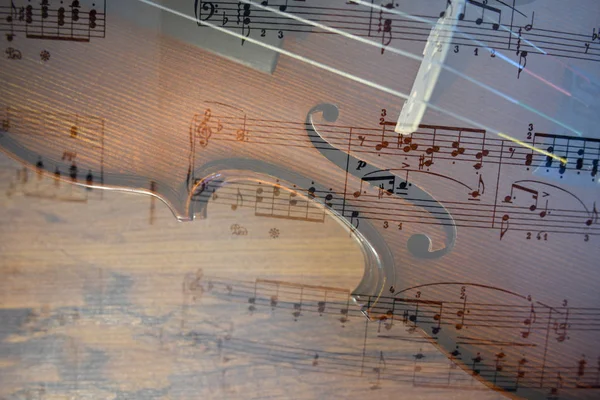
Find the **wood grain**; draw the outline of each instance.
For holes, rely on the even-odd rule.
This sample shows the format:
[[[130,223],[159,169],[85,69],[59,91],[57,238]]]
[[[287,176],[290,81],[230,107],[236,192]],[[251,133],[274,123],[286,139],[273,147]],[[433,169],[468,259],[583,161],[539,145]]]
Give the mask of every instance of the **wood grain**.
[[[337,316],[306,313],[295,322],[289,311],[262,309],[250,315],[246,299],[232,301],[226,297],[207,293],[192,301],[184,314],[182,310],[184,276],[201,269],[206,281],[212,276],[233,286],[263,278],[352,289],[363,274],[358,248],[332,220],[320,225],[286,221],[263,221],[246,212],[221,212],[212,204],[207,220],[179,224],[164,205],[157,202],[154,224],[149,221],[150,198],[144,196],[82,190],[63,184],[57,193],[88,199],[81,202],[41,199],[31,195],[42,189],[48,194],[54,183],[29,174],[27,183],[17,180],[19,165],[3,156],[1,162],[2,186],[0,292],[2,323],[0,346],[0,397],[8,399],[47,399],[88,398],[101,399],[268,398],[350,398],[408,396],[419,398],[501,398],[459,370],[453,371],[453,383],[470,389],[416,387],[412,380],[414,354],[421,352],[431,359],[424,359],[424,369],[437,370],[443,379],[447,360],[428,343],[415,341],[417,337],[399,325],[392,331],[399,339],[386,343],[377,338],[376,324],[368,328],[367,366],[360,375],[366,319],[352,319],[341,329]],[[397,362],[396,379],[377,380],[375,371],[380,351],[384,351],[391,366]],[[248,229],[248,236],[232,237],[230,227],[235,221]],[[281,234],[274,240],[267,232],[275,227]],[[321,353],[320,364],[313,365],[314,355]],[[337,364],[331,355],[339,353]]]

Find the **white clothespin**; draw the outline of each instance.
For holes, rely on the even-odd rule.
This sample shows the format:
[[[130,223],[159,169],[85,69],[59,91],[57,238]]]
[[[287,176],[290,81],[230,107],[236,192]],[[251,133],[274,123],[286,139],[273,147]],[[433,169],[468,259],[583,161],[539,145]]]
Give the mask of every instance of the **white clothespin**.
[[[464,12],[465,0],[453,0],[448,2],[448,7],[431,31],[423,52],[424,57],[420,66],[409,97],[404,104],[394,131],[400,134],[409,134],[416,131],[422,119],[427,107],[426,104],[430,99],[440,74],[442,67],[451,44],[452,37],[458,20],[464,16]]]

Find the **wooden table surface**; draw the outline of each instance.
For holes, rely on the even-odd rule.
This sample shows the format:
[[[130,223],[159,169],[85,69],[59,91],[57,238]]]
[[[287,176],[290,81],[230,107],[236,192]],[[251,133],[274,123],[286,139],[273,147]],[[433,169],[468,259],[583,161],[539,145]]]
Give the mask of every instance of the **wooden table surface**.
[[[188,223],[177,223],[167,207],[144,196],[85,190],[23,172],[19,164],[1,156],[0,259],[0,399],[152,399],[233,398],[455,398],[491,399],[504,397],[484,387],[459,368],[450,368],[447,358],[401,322],[387,329],[356,314],[356,305],[345,322],[340,322],[340,312],[320,313],[302,310],[295,318],[291,304],[302,301],[296,298],[300,287],[308,297],[315,286],[330,287],[329,296],[342,296],[356,285],[364,272],[358,246],[336,222],[328,220],[316,230],[309,222],[255,218],[251,211],[210,204],[208,218]],[[259,279],[278,280],[281,288],[278,307],[250,306],[248,298]],[[231,229],[236,223],[246,230]]]

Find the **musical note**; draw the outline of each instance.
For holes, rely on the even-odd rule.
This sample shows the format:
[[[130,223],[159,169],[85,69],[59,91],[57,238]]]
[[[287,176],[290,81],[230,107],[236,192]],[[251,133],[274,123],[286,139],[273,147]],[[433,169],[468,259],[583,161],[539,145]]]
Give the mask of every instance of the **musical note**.
[[[408,193],[408,187],[412,185],[409,182],[409,172],[407,169],[405,172],[404,180],[401,181],[396,189],[397,190],[396,194],[401,195],[407,195]]]
[[[65,8],[61,6],[58,10],[57,19],[57,24],[59,27],[59,28],[65,25],[65,12],[66,12]]]
[[[392,20],[387,18],[384,22],[384,24],[381,37],[382,43],[381,54],[384,54],[385,48],[391,43],[392,37]],[[386,33],[388,37],[386,38]]]
[[[403,148],[402,148],[405,153],[418,149],[418,145],[417,143],[413,143],[413,133],[412,133],[408,135],[398,135],[398,143],[397,148],[400,148],[401,144],[404,144]],[[439,146],[438,149],[439,151]]]
[[[556,338],[557,342],[563,342],[570,337],[567,336],[567,335],[569,327],[569,319],[570,309],[566,307],[566,312],[565,314],[564,321],[562,322],[555,321],[553,326],[554,332],[555,330]]]
[[[390,122],[386,122],[383,117],[381,118],[380,119],[380,124],[382,127],[381,139],[381,143],[378,143],[375,147],[377,151],[381,151],[383,149],[388,147],[389,146],[389,142],[385,140],[386,126],[391,125],[395,125],[395,123]]]
[[[548,168],[552,167],[552,162],[553,164],[554,157],[553,157],[549,155],[547,156],[546,157],[546,161],[545,165],[547,169]],[[551,146],[547,148],[547,152],[553,154],[554,150],[554,146]]]
[[[452,142],[452,148],[456,150],[451,151],[451,156],[454,157],[458,157],[456,156],[461,155],[465,152],[465,148],[461,146],[461,142],[462,130],[460,130],[458,134],[458,136],[457,140]]]
[[[25,9],[25,21],[28,25],[33,23],[33,7],[30,5],[28,5]]]
[[[434,314],[433,317],[434,321],[436,321],[437,325],[432,327],[432,335],[436,335],[441,331],[442,327],[441,327],[443,311],[443,303],[439,301],[439,311]]]
[[[296,320],[301,316],[302,306],[303,297],[304,287],[301,287],[299,301],[293,304],[293,309],[295,310],[291,313],[294,317],[294,321],[298,321]]]
[[[386,364],[385,359],[383,355],[383,351],[380,351],[380,355],[377,367],[374,367],[373,370],[377,375],[377,379],[376,383],[372,386],[371,385],[371,389],[375,389],[379,388],[380,382],[381,373],[386,370]]]
[[[249,305],[248,309],[251,314],[255,311],[256,311],[256,305],[255,307],[256,301],[256,296],[252,297],[251,296],[248,300]]]
[[[478,351],[476,357],[472,358],[473,363],[471,368],[473,375],[479,375],[480,373],[480,371],[477,367],[476,369],[476,365],[480,364],[483,360],[483,359]]]
[[[285,0],[285,4],[284,5],[280,5],[279,8],[280,11],[285,12],[287,10],[288,4],[288,0]],[[305,2],[307,0],[292,0],[295,1]]]
[[[512,200],[515,199],[514,190],[520,190],[531,194],[534,201],[529,207],[530,211],[534,212],[537,208],[539,193],[537,190],[534,190],[519,184],[511,184],[511,191],[510,195],[506,196],[503,201],[505,203],[512,203]]]
[[[437,132],[436,128],[433,128],[432,142],[430,147],[426,148],[426,152],[429,156],[430,154],[430,158],[428,166],[432,164],[433,164],[434,153],[436,153],[440,151],[440,146],[436,144],[436,140]]]
[[[244,199],[241,193],[239,188],[237,189],[236,200],[236,204],[232,204],[231,207],[232,210],[235,210],[239,207],[237,206],[242,206],[243,208]]]
[[[520,379],[524,378],[525,376],[525,371],[522,370],[525,365],[526,365],[528,361],[527,359],[523,357],[518,361],[517,374],[516,380],[515,389],[518,389]]]
[[[481,151],[477,152],[475,156],[475,157],[480,161],[473,166],[477,170],[481,169],[483,165],[484,160],[484,156],[485,157],[489,155],[489,150],[485,148],[486,133],[484,131],[483,133]],[[514,149],[513,149],[511,154],[511,158],[514,153]]]
[[[419,319],[419,311],[420,301],[416,300],[415,303],[415,309],[414,314],[409,314],[408,316],[408,320],[412,323],[407,331],[412,334],[416,331],[417,322],[418,323],[419,322],[418,317]]]
[[[348,296],[348,298],[347,303],[345,307],[340,309],[340,313],[341,315],[340,319],[339,319],[343,327],[348,320],[348,317],[350,300],[350,296]]]
[[[581,170],[583,168],[584,156],[585,150],[585,146],[586,142],[584,142],[584,147],[580,149],[577,151],[577,155],[579,156],[576,161],[576,168],[577,170]]]
[[[486,10],[493,13],[497,14],[498,22],[494,22],[492,25],[492,30],[498,30],[500,25],[501,19],[501,10],[497,8],[490,6],[486,4],[488,2],[480,2],[473,0],[468,0],[465,4],[465,11],[468,4],[472,4],[473,6],[481,8],[481,17],[477,18],[474,22],[478,25],[482,25],[484,19]],[[463,12],[463,19],[465,13]]]
[[[381,7],[379,15],[378,32],[381,33],[381,44],[382,42],[381,50],[381,54],[384,54],[386,47],[391,43],[392,37],[392,19],[383,19],[384,9],[393,9],[394,7],[393,1]],[[383,26],[381,25],[383,20]]]
[[[425,164],[425,155],[421,154],[419,157],[419,160],[418,169],[421,170],[424,168]]]
[[[447,13],[449,14],[447,15],[452,15],[452,1],[450,0],[446,0],[446,5],[447,9],[439,13],[440,18],[444,18]],[[463,17],[464,19],[464,14],[465,13],[461,14]],[[459,19],[462,20],[462,17],[461,19],[459,15]]]
[[[239,141],[248,141],[249,139],[249,133],[246,126],[247,122],[247,117],[245,113],[244,112],[243,123],[243,124],[241,128],[236,131],[236,140]]]
[[[258,187],[256,190],[256,197],[255,197],[257,205],[258,205],[258,203],[262,202],[264,198],[262,195],[263,191],[263,189],[262,187]]]
[[[251,12],[250,7],[252,6],[248,3],[244,3],[243,8],[243,14],[241,20],[242,24],[241,33],[243,37],[249,37],[251,31],[250,24],[251,23],[250,16]],[[240,7],[242,3],[240,2],[238,5],[238,25],[240,20],[240,14],[241,10]],[[244,45],[246,39],[242,39],[241,44]]]
[[[472,198],[468,200],[479,200],[478,197],[485,193],[485,184],[483,180],[481,173],[479,176],[478,187],[476,191],[474,191],[470,194],[472,197]]]
[[[548,206],[548,200],[546,200],[545,206],[543,210],[539,213],[540,218],[544,218],[548,213],[549,215]]]
[[[597,224],[599,219],[599,214],[597,209],[596,208],[596,204],[594,201],[593,209],[591,213],[591,219],[590,217],[587,221],[586,219],[586,225],[589,226],[590,226],[595,223]]]
[[[362,193],[366,193],[366,191],[363,191],[363,182],[367,182],[374,186],[378,188],[378,197],[380,200],[383,196],[383,194],[390,195],[394,194],[395,180],[396,176],[392,175],[386,175],[384,176],[364,176],[361,180],[359,190],[355,191],[352,195],[356,198],[360,197]],[[380,181],[379,185],[373,184]],[[390,186],[386,188],[386,184]]]
[[[519,80],[521,72],[526,68],[527,62],[527,58],[528,52],[526,51],[521,51],[520,50],[519,55],[518,72],[517,77]]]
[[[584,377],[585,373],[585,369],[587,362],[584,355],[578,362],[577,373],[577,379],[578,381],[582,379]]]
[[[528,338],[531,332],[532,326],[535,323],[536,319],[536,314],[535,309],[533,303],[531,305],[529,317],[524,320],[523,324],[527,326],[527,331],[521,332],[521,336],[524,338]]]
[[[10,41],[9,42],[13,40],[15,35],[14,34],[14,18],[16,17],[17,13],[17,9],[14,3],[15,2],[11,0],[10,10],[9,14],[6,18],[6,20],[10,25],[10,33],[6,33],[7,41]]]
[[[70,6],[71,10],[71,36],[73,36],[74,29],[74,25],[79,21],[80,4],[78,0],[74,0],[71,4]]]
[[[421,372],[422,371],[422,367],[418,364],[418,362],[427,357],[422,353],[422,349],[419,349],[419,352],[413,356],[415,360],[414,363],[413,372],[413,376],[412,380],[414,386],[416,383],[416,376],[417,372]]]
[[[41,5],[41,9],[42,23],[43,25],[43,20],[47,19],[49,15],[48,12],[48,7],[49,5],[48,0],[42,0],[40,4]]]
[[[466,313],[468,313],[467,306],[467,294],[461,291],[461,296],[463,300],[463,304],[462,308],[457,311],[456,315],[460,318],[460,322],[456,323],[454,327],[458,330],[461,330],[464,326]]]
[[[392,303],[392,307],[386,311],[386,313],[382,319],[380,320],[384,321],[384,326],[386,330],[390,330],[393,326],[394,322],[394,318],[397,299],[393,297]]]
[[[358,228],[360,224],[359,211],[352,211],[351,216],[351,224],[354,230],[358,229]],[[356,219],[356,224],[355,222]]]
[[[277,307],[278,301],[278,294],[274,294],[276,295],[272,295],[270,299],[270,305],[272,309],[275,309]],[[278,285],[278,289],[279,291],[279,287]]]
[[[97,22],[96,24],[97,18],[97,10],[93,9],[91,9],[88,14],[88,25],[91,30],[96,28],[97,26]]]

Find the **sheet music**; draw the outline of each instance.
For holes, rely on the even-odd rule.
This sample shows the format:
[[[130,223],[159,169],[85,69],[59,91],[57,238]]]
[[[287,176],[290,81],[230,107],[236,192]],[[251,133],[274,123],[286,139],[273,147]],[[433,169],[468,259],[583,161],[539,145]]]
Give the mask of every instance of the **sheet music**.
[[[393,132],[403,105],[410,93],[432,27],[453,2],[293,0],[269,1],[12,1],[0,2],[1,53],[0,64],[0,147],[24,165],[4,161],[2,250],[9,253],[2,270],[30,263],[45,244],[31,240],[36,223],[46,228],[55,263],[48,262],[48,271],[60,271],[60,263],[69,263],[78,279],[56,272],[75,293],[72,300],[27,286],[25,292],[51,308],[29,321],[15,300],[2,307],[12,333],[0,340],[0,354],[12,352],[16,335],[25,342],[23,354],[6,367],[14,377],[34,362],[34,338],[93,323],[103,328],[135,325],[135,335],[174,359],[170,373],[157,370],[137,388],[120,389],[116,379],[88,375],[94,345],[81,341],[69,367],[48,355],[51,368],[80,368],[71,378],[25,377],[0,396],[99,394],[193,398],[195,377],[206,372],[202,394],[244,398],[243,380],[249,393],[261,394],[260,373],[270,376],[263,384],[277,396],[290,397],[294,383],[316,397],[392,395],[400,391],[416,395],[500,398],[506,394],[541,399],[595,398],[598,394],[598,274],[600,138],[597,133],[600,47],[597,3],[574,5],[562,2],[466,1],[458,14],[445,64],[418,130],[405,136]],[[111,254],[134,252],[127,235],[152,246],[159,256],[138,256],[150,263],[176,264],[176,271],[150,279]],[[203,254],[194,260],[178,255],[177,239],[197,231],[201,240],[182,251]],[[165,297],[136,291],[148,279],[166,282]],[[102,225],[103,212],[109,219],[118,214],[128,223],[123,234]],[[424,237],[430,241],[418,243],[426,254],[447,251],[442,257],[419,258],[407,243]],[[158,309],[133,304],[117,292],[159,303]],[[87,239],[98,254],[93,279],[86,269],[94,260],[76,251],[91,251]],[[19,276],[5,283],[10,298],[24,281]],[[268,257],[281,246],[287,246],[289,258]],[[207,245],[213,239],[226,249],[212,254]],[[115,189],[147,195],[131,201]],[[293,275],[294,267],[310,269],[301,279]],[[18,242],[17,235],[28,237],[30,248]],[[346,266],[357,266],[353,275],[340,271]],[[185,366],[193,364],[195,373],[186,376]],[[265,251],[249,252],[259,242]],[[340,262],[326,254],[344,254]],[[164,234],[164,247],[155,241]]]

